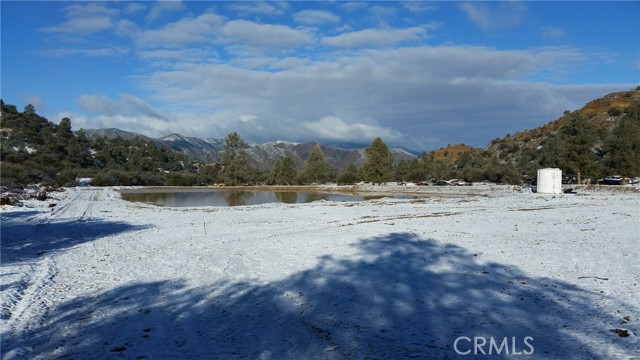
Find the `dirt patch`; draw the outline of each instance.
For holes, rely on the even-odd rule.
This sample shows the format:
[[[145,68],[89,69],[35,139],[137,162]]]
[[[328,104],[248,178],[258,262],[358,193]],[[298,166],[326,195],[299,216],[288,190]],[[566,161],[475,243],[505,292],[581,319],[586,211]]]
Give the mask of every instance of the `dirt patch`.
[[[411,215],[409,214],[390,217],[386,217],[366,216],[361,217],[358,221],[354,223],[350,223],[341,225],[342,226],[346,226],[378,222],[385,222],[389,221],[410,219],[429,218],[441,217],[448,216],[452,216],[457,215],[462,213],[460,212],[434,212],[436,213],[427,214]]]
[[[524,208],[508,210],[511,211],[536,211],[553,209],[556,207],[547,206],[546,207],[534,208]]]

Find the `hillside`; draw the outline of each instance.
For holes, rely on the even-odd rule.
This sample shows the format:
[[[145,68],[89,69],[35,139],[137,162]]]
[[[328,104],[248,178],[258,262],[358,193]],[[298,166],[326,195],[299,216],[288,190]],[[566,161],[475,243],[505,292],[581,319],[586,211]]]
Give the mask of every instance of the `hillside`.
[[[83,129],[83,130],[88,139],[105,138],[112,140],[118,139],[119,140],[130,140],[139,139],[145,141],[152,141],[152,139],[144,135],[137,133],[122,130],[115,128],[103,128],[99,129]]]
[[[432,151],[419,159],[418,167],[424,171],[413,171],[417,174],[448,178],[463,178],[475,181],[486,181],[515,183],[524,182],[536,176],[537,169],[547,167],[556,167],[561,169],[566,177],[565,181],[590,181],[595,182],[609,175],[618,174],[629,177],[640,177],[640,90],[613,93],[591,101],[578,110],[565,112],[561,117],[537,128],[495,139],[484,149],[473,148],[463,144],[453,145]],[[417,176],[412,180],[418,180]]]
[[[474,153],[479,153],[483,150],[476,148],[463,144],[454,144],[456,145],[451,145],[431,151],[428,155],[431,159],[438,160],[442,160],[448,163],[452,164],[459,160],[461,156],[465,153],[469,152]]]
[[[549,139],[554,138],[562,128],[568,126],[577,119],[583,120],[586,126],[596,135],[589,147],[602,158],[605,154],[603,147],[607,137],[611,135],[612,131],[617,128],[621,120],[629,116],[629,110],[640,106],[640,91],[630,91],[613,93],[587,103],[584,107],[573,112],[568,111],[561,117],[540,127],[530,130],[526,130],[510,136],[495,140],[486,149],[493,154],[497,155],[501,160],[522,161],[532,157],[544,149]]]
[[[573,115],[579,115],[584,117],[597,128],[611,130],[616,127],[620,120],[624,115],[624,110],[640,105],[640,91],[629,91],[612,93],[595,100],[588,102],[584,107],[573,112],[567,112],[561,117],[538,128],[530,130],[526,130],[512,136],[508,136],[500,140],[503,141],[513,141],[528,142],[531,140],[541,140],[557,132],[563,126],[568,124]]]

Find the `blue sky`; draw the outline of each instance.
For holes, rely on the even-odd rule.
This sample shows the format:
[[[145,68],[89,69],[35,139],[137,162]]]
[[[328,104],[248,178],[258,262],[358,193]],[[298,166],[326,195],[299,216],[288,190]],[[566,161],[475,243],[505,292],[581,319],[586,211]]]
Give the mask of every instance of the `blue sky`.
[[[628,90],[640,85],[640,2],[320,2],[168,2],[55,2],[1,1],[1,95],[5,102],[22,108],[31,102],[40,114],[55,122],[66,116],[71,118],[74,128],[115,127],[157,137],[176,132],[188,136],[221,138],[235,130],[251,143],[277,140],[370,143],[377,135],[390,145],[403,145],[422,151],[456,143],[483,147],[496,137],[539,126],[606,93]]]

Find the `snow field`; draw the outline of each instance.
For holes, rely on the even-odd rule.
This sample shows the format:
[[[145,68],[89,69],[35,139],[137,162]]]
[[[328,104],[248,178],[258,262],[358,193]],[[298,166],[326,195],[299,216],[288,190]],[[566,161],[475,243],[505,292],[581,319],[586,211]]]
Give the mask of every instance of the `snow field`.
[[[115,189],[72,189],[56,208],[2,209],[2,354],[6,359],[46,359],[54,357],[103,359],[120,358],[258,358],[263,359],[468,358],[457,353],[452,345],[457,337],[517,337],[522,351],[522,338],[532,335],[535,359],[632,359],[640,357],[640,300],[638,193],[580,193],[576,195],[542,196],[530,193],[484,192],[487,196],[433,197],[411,200],[384,199],[355,203],[272,204],[223,208],[163,208],[120,200]],[[630,337],[617,337],[615,328],[630,329]],[[503,353],[492,358],[527,358]]]

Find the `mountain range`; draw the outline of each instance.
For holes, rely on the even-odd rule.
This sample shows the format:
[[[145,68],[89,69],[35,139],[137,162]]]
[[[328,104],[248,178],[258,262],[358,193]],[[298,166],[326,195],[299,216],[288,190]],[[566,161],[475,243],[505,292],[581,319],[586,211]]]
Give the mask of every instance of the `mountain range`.
[[[260,144],[252,144],[245,149],[252,165],[259,169],[270,169],[280,159],[290,155],[297,167],[302,168],[305,161],[312,147],[319,144],[326,158],[339,170],[343,170],[351,164],[360,165],[364,162],[366,149],[369,145],[348,143],[338,143],[320,144],[316,142],[310,142],[300,143],[284,141],[276,141]],[[118,139],[131,140],[137,138],[146,141],[154,141],[159,144],[167,146],[177,152],[183,153],[195,161],[206,163],[219,162],[224,151],[224,139],[187,137],[176,133],[159,138],[151,138],[144,135],[114,128],[105,128],[101,129],[84,129],[85,133],[89,138],[100,137],[111,139]],[[393,147],[389,149],[394,161],[415,159],[419,153],[403,147]]]
[[[584,117],[597,128],[605,130],[609,132],[616,127],[629,108],[640,105],[640,90],[635,90],[612,93],[591,101],[582,108],[572,112],[568,110],[558,119],[531,130],[526,130],[494,140],[484,148],[475,148],[462,144],[457,144],[434,150],[428,154],[429,157],[452,164],[463,154],[470,153],[490,155],[498,158],[503,162],[514,163],[531,160],[544,145],[546,140],[556,134],[558,130],[569,122],[573,115],[577,114]],[[154,141],[186,155],[197,162],[220,162],[224,148],[224,140],[211,138],[203,139],[175,134],[153,139],[140,134],[112,128],[85,130],[87,135],[91,137],[100,136],[110,138],[132,139],[137,138],[148,141]],[[283,141],[249,145],[246,150],[253,165],[260,169],[270,169],[277,160],[288,156],[292,157],[297,166],[301,169],[310,150],[317,142],[298,143]],[[337,169],[342,170],[352,163],[360,165],[364,162],[367,145],[352,143],[326,143],[320,145],[326,157]],[[421,154],[403,147],[394,147],[389,149],[395,161],[413,159]],[[593,151],[602,155],[602,140],[597,140],[593,145]]]

